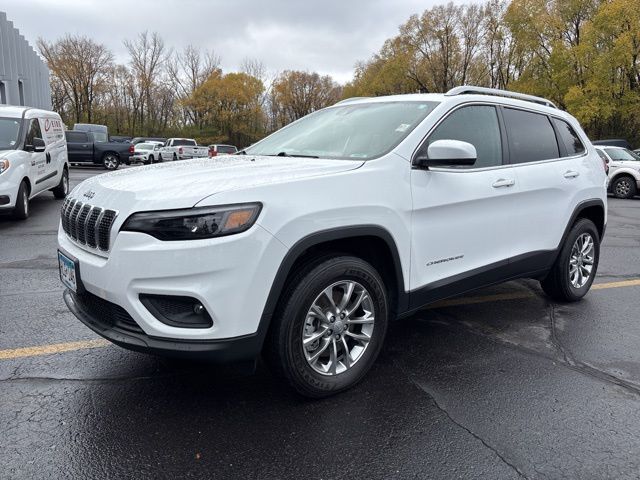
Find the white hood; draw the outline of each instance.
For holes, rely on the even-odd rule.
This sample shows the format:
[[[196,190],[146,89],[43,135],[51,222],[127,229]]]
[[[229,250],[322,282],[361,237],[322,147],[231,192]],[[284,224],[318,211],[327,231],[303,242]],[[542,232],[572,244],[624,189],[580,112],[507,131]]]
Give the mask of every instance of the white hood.
[[[362,165],[362,161],[342,160],[329,160],[291,157],[277,157],[233,155],[166,163],[132,168],[99,175],[86,180],[76,187],[72,193],[72,197],[93,205],[124,211],[156,210],[191,207],[203,199],[216,193],[269,184],[286,182],[302,178],[342,172],[357,168]]]

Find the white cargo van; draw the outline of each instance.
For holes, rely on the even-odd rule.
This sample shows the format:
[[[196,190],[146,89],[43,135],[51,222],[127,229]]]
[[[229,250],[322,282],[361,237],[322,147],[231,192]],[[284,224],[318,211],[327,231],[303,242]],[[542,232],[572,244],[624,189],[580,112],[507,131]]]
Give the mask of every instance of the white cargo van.
[[[69,190],[69,172],[66,142],[63,123],[59,115],[54,112],[25,107],[4,106],[0,108],[0,213],[11,212],[16,219],[26,219],[29,214],[29,200],[47,190],[52,191],[56,199],[65,198]]]

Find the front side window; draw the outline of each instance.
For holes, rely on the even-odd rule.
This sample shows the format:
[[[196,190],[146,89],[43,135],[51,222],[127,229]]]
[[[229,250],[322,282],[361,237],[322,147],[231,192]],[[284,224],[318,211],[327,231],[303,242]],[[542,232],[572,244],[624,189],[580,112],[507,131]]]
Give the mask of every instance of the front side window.
[[[449,115],[433,132],[419,151],[418,155],[427,155],[428,146],[436,140],[454,140],[463,141],[471,144],[476,148],[477,159],[474,165],[469,167],[455,167],[459,168],[479,168],[497,166],[503,164],[501,135],[497,113],[495,106],[479,105],[473,105],[460,108]]]
[[[0,150],[15,149],[19,141],[19,137],[21,121],[20,119],[10,118],[0,118]]]
[[[558,145],[554,130],[548,117],[544,115],[527,111],[509,108],[504,108],[503,112],[509,145],[511,163],[518,164],[560,158]]]
[[[38,119],[31,119],[29,122],[29,126],[27,132],[25,140],[25,145],[34,145],[34,139],[37,138],[42,139],[42,135]]]
[[[568,156],[572,156],[581,154],[585,152],[585,148],[582,142],[573,128],[570,124],[562,120],[553,117],[554,124],[558,132],[561,141],[565,147]]]
[[[280,130],[245,150],[250,155],[318,157],[329,159],[367,160],[379,157],[394,149],[437,106],[438,102],[414,101],[399,101],[395,102],[376,102],[340,105],[315,112]]]
[[[634,153],[629,150],[620,148],[605,148],[606,152],[613,161],[640,161],[640,156]]]

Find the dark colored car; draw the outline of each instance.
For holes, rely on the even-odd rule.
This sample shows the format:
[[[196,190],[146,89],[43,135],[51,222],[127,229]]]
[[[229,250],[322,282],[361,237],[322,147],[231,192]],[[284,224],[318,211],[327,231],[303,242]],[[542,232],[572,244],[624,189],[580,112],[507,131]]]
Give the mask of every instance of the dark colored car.
[[[591,141],[593,145],[608,146],[622,147],[627,149],[632,150],[632,147],[626,139],[606,139],[604,140]]]
[[[135,145],[139,143],[146,142],[159,142],[166,143],[167,139],[168,138],[154,137],[134,137],[131,141],[132,144]]]
[[[77,163],[94,164],[101,165],[108,170],[116,170],[121,162],[127,162],[134,148],[132,144],[104,141],[101,133],[81,131],[73,131],[65,131],[67,144],[68,160],[70,164]]]

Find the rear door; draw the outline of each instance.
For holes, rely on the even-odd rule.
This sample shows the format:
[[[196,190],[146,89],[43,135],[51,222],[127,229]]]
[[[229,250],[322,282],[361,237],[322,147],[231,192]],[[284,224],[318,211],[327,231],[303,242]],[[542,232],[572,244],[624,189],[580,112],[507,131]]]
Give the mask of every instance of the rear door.
[[[581,161],[586,151],[584,146],[569,124],[563,120],[557,120],[545,114],[518,108],[504,107],[503,112],[509,145],[510,161],[514,168],[519,188],[514,199],[517,211],[512,228],[516,234],[512,247],[514,262],[528,258],[535,259],[530,269],[544,268],[551,262],[573,212],[573,208],[579,201],[577,196],[586,177]]]
[[[506,145],[496,105],[474,104],[461,106],[449,113],[429,135],[415,155],[426,152],[431,142],[444,139],[468,142],[475,146],[478,155],[475,165],[468,167],[431,167],[427,170],[415,169],[411,170],[411,180],[413,203],[411,261],[411,290],[421,290],[412,294],[411,303],[416,306],[440,297],[444,285],[456,285],[456,293],[478,286],[474,282],[491,283],[483,275],[493,275],[508,264],[513,231],[512,226],[514,212],[512,199],[516,186],[512,167],[504,163]]]
[[[65,133],[67,144],[68,156],[69,162],[73,163],[74,162],[82,163],[87,162],[92,162],[93,158],[92,151],[94,146],[89,142],[89,138],[86,132],[74,131],[67,131]]]

